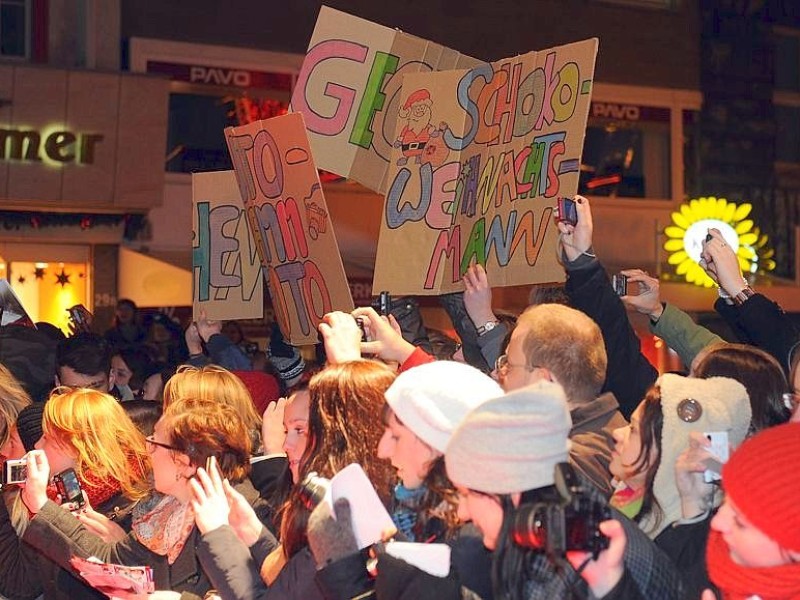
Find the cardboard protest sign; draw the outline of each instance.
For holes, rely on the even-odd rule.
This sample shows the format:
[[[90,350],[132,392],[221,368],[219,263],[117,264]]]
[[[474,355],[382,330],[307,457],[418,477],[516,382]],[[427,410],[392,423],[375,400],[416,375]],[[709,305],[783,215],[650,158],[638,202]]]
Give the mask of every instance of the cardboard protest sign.
[[[398,111],[401,107],[400,92],[403,76],[408,73],[470,68],[480,62],[450,49],[408,34],[322,6],[292,97],[291,109],[304,114],[312,150],[320,168],[354,180],[380,193],[385,191],[386,177],[393,145]]]
[[[563,280],[563,272],[556,259],[557,228],[552,215],[557,198],[576,194],[598,42],[593,39],[478,66],[470,70],[407,74],[401,92],[402,120],[398,121],[372,289],[388,290],[395,294],[440,294],[464,289],[459,279],[472,261],[485,264],[492,286],[518,285]]]
[[[264,286],[261,263],[253,238],[248,228],[244,208],[234,172],[229,170],[220,172],[196,173],[192,175],[193,221],[193,319],[198,319],[202,308],[209,319],[220,320],[261,318],[263,314],[263,302]]]
[[[245,206],[247,221],[256,243],[262,264],[267,269],[270,293],[282,333],[293,345],[317,343],[317,326],[325,314],[333,310],[352,311],[353,303],[315,164],[311,154],[302,114],[289,114],[275,118],[225,130],[226,139],[234,167],[240,194]]]

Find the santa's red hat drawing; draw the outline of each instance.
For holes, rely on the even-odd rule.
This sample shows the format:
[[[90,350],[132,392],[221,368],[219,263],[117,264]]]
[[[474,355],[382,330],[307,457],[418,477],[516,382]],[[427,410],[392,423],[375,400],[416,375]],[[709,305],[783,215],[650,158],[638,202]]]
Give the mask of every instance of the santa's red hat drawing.
[[[399,159],[397,164],[401,166],[406,164],[412,157],[416,163],[420,163],[426,152],[426,148],[431,141],[431,137],[438,135],[437,129],[431,124],[433,104],[430,93],[427,89],[418,89],[411,93],[406,99],[399,111],[399,117],[405,120],[406,124],[401,131],[399,138],[395,141],[395,147],[401,148],[403,157]]]

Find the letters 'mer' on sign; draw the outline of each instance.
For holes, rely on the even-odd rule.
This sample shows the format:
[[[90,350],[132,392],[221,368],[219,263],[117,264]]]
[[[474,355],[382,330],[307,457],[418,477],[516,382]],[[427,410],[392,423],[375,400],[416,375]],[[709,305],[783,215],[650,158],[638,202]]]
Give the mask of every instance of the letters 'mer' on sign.
[[[225,129],[225,135],[245,209],[248,223],[263,265],[267,268],[270,293],[282,333],[294,345],[317,343],[317,326],[325,314],[333,310],[352,311],[353,304],[326,203],[309,146],[302,114],[290,114],[240,127]]]
[[[263,314],[263,281],[261,264],[253,238],[247,225],[245,211],[233,170],[220,172],[198,173],[192,174],[193,226],[193,317],[197,321],[202,308],[209,319],[221,320],[261,318]]]
[[[70,131],[56,129],[45,132],[34,130],[27,130],[0,128],[0,159],[37,162],[47,160],[57,164],[74,162],[82,164],[93,164],[95,155],[96,147],[105,137],[99,134],[74,133]]]
[[[557,197],[572,196],[577,192],[580,164],[591,94],[597,43],[596,38],[461,70],[409,74],[404,77],[391,159],[383,219],[377,254],[373,289],[389,290],[394,294],[440,294],[464,289],[459,280],[472,261],[485,264],[492,286],[519,285],[563,280],[563,272],[556,258],[557,229],[552,214]]]
[[[435,43],[322,6],[292,97],[291,109],[304,115],[313,152],[320,168],[352,179],[379,193],[384,193],[398,114],[401,103],[400,90],[404,75],[411,73],[474,67],[478,61]]]

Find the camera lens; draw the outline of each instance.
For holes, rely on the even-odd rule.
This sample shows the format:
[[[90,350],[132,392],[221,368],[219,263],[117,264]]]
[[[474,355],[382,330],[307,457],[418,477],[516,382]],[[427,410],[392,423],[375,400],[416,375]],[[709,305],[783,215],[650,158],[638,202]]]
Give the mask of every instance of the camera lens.
[[[312,510],[322,501],[330,486],[330,480],[320,476],[315,472],[309,472],[301,483],[299,489],[300,500],[307,509]]]
[[[545,523],[545,517],[541,510],[543,507],[540,505],[528,505],[522,506],[515,513],[511,526],[511,536],[515,544],[521,547],[537,550],[542,550],[546,548],[547,530]]]

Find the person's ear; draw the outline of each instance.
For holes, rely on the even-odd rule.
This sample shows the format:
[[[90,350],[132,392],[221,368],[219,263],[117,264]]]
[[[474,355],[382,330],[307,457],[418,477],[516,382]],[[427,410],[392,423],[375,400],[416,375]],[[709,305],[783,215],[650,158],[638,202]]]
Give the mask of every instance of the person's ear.
[[[115,377],[114,370],[112,367],[109,371],[109,391],[114,387],[116,379]]]

